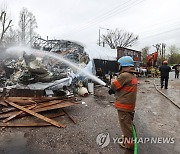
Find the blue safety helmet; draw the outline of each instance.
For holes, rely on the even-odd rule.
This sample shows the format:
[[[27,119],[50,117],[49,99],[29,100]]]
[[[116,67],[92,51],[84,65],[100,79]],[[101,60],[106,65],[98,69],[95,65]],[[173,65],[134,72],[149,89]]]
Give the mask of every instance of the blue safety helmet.
[[[134,66],[134,59],[133,61],[132,57],[128,56],[124,56],[118,59],[118,64],[119,62],[120,66],[125,66],[123,67],[130,66]]]

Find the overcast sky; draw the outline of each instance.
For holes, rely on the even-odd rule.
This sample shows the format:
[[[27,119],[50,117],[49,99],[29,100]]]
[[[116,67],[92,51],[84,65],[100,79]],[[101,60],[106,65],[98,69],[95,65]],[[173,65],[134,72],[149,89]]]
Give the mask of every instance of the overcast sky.
[[[99,27],[103,27],[100,30],[101,34],[106,34],[107,32],[106,28],[113,30],[117,28],[139,35],[139,42],[132,48],[139,50],[146,46],[151,46],[157,43],[166,43],[168,47],[170,45],[175,45],[180,48],[180,0],[0,0],[0,4],[6,5],[8,10],[11,14],[11,17],[13,21],[13,26],[17,28],[19,18],[19,14],[22,8],[24,7],[34,14],[37,20],[38,28],[36,32],[46,39],[46,36],[49,36],[49,39],[67,39],[90,43],[94,44],[98,42],[98,35]],[[152,50],[156,49],[152,47]]]

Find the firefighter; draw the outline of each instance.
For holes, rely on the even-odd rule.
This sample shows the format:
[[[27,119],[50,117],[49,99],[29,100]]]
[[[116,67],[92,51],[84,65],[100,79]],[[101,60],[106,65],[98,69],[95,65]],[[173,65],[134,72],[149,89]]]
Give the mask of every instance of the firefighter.
[[[176,78],[179,79],[179,74],[180,68],[179,64],[175,66],[175,80]]]
[[[158,68],[156,68],[156,77],[159,78],[160,76],[160,72]]]
[[[117,79],[113,81],[111,85],[111,89],[109,90],[109,94],[115,94],[115,102],[114,104],[118,112],[119,120],[121,128],[124,138],[124,142],[121,142],[120,145],[125,148],[134,150],[133,149],[134,146],[132,130],[134,114],[135,105],[137,92],[137,79],[135,75],[137,73],[134,69],[134,63],[133,59],[129,56],[122,56],[118,61],[118,62],[120,65],[120,71]]]
[[[151,75],[154,79],[156,71],[154,67],[152,66],[151,70],[150,68],[151,74]]]
[[[159,70],[161,73],[161,88],[163,88],[164,86],[164,82],[165,80],[165,89],[168,89],[168,85],[169,73],[171,70],[172,69],[168,66],[168,62],[166,60],[162,62],[164,63],[162,64],[164,65],[160,66]]]

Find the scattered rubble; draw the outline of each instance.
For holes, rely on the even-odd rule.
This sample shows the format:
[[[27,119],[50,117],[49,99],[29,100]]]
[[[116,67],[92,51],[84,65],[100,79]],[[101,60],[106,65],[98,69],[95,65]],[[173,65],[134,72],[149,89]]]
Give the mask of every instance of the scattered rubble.
[[[65,127],[65,125],[52,119],[59,116],[67,115],[72,122],[75,123],[77,122],[66,112],[64,108],[72,106],[78,104],[75,96],[78,94],[81,96],[89,96],[88,87],[88,78],[80,75],[76,75],[76,72],[68,66],[62,62],[53,59],[47,56],[38,55],[38,56],[32,53],[30,54],[24,51],[22,56],[8,57],[8,56],[0,61],[1,65],[0,70],[0,122],[0,127],[25,127],[46,126],[53,125],[59,127]],[[59,51],[53,51],[60,54],[74,62],[82,67],[86,67],[89,61],[88,55],[84,53],[82,49],[77,48]],[[35,122],[22,123],[10,122],[11,120],[21,118],[28,115],[31,115],[44,121],[39,123]],[[62,111],[50,116],[43,113],[46,111],[52,111],[57,110]]]
[[[0,80],[0,88],[4,87],[8,87],[7,89],[11,88],[22,89],[26,88],[35,90],[39,89],[48,90],[52,90],[55,96],[60,96],[65,95],[68,93],[78,93],[79,89],[78,82],[82,82],[83,88],[88,88],[88,80],[86,76],[80,74],[76,74],[77,72],[64,63],[47,56],[48,55],[40,55],[23,51],[23,54],[20,56],[9,56],[1,61],[0,74],[1,79]],[[54,48],[54,51],[53,51],[74,62],[82,68],[85,68],[90,61],[88,56],[81,48],[74,46],[73,50],[72,48],[64,51],[64,49],[62,45],[62,51],[58,50],[57,52]]]
[[[71,116],[66,112],[64,108],[78,104],[77,100],[74,96],[64,97],[45,97],[42,90],[36,91],[29,90],[29,93],[22,93],[23,92],[12,88],[9,92],[11,93],[7,93],[3,91],[3,96],[1,96],[0,103],[0,119],[1,121],[0,126],[2,127],[29,126],[45,126],[54,125],[58,127],[65,127],[65,125],[50,118],[53,118],[67,114],[66,115],[72,120],[75,124],[75,122]],[[20,124],[14,123],[9,123],[9,121],[15,118],[20,118],[29,115],[29,114],[34,116],[48,123],[37,123],[33,122]],[[48,116],[42,114],[42,112],[47,111],[55,110],[56,109],[61,109],[61,112],[58,113],[50,117],[46,117]],[[23,96],[21,95],[25,94],[26,96],[21,97]],[[17,94],[21,94],[18,97]]]

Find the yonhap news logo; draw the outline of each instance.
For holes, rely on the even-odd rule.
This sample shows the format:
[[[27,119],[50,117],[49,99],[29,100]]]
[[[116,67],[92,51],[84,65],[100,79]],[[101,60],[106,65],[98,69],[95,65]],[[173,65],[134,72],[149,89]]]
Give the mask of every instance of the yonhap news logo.
[[[97,135],[96,140],[97,145],[101,148],[103,148],[109,145],[110,141],[113,141],[113,143],[135,143],[135,142],[139,144],[144,144],[148,143],[153,144],[174,144],[175,142],[175,138],[171,137],[142,137],[134,139],[134,138],[114,137],[110,138],[110,134],[107,132],[105,133],[101,133]]]
[[[100,146],[98,147],[103,148],[109,145],[110,141],[110,137],[109,133],[103,133],[99,134],[96,138],[96,143]]]

